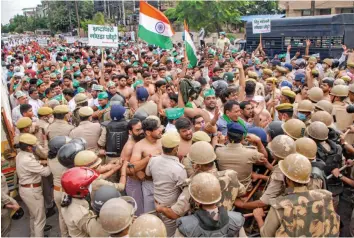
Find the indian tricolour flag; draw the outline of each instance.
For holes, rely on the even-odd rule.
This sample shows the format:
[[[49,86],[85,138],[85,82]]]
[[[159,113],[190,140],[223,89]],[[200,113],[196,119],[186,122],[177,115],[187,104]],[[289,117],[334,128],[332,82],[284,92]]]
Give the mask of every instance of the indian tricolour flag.
[[[198,62],[197,56],[196,49],[192,39],[189,33],[188,26],[186,23],[186,21],[184,21],[184,31],[185,39],[184,43],[185,47],[185,53],[189,61],[189,64],[193,67],[197,65],[197,60]]]
[[[164,49],[169,49],[173,48],[171,37],[172,37],[174,33],[170,23],[167,17],[161,12],[157,9],[150,5],[144,1],[140,1],[139,27],[138,33],[138,37],[145,41],[149,44],[153,44],[158,46]]]

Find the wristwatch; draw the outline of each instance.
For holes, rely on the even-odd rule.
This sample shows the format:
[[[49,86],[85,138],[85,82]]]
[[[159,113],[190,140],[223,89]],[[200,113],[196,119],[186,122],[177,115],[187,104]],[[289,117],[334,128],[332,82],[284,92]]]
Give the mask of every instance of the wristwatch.
[[[343,176],[343,174],[340,173],[338,177],[340,180]]]

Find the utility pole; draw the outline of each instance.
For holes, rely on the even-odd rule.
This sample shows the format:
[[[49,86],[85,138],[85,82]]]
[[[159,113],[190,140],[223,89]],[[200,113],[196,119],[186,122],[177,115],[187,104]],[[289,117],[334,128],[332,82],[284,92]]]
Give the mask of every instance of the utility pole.
[[[315,0],[311,0],[311,16],[315,16]]]
[[[103,0],[104,5],[103,10],[104,8],[104,15],[106,18],[106,0]]]
[[[123,25],[125,26],[126,21],[125,20],[125,10],[124,1],[122,1],[122,6],[123,20]]]
[[[80,38],[80,20],[79,16],[78,11],[77,1],[75,1],[75,7],[77,20],[78,28],[77,32],[78,30],[78,35]]]

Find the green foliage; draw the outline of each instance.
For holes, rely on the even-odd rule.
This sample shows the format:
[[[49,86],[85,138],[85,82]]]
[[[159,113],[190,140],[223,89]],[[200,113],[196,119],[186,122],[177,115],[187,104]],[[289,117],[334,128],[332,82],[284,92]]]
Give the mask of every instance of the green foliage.
[[[51,31],[61,31],[65,32],[70,30],[70,27],[77,28],[77,19],[75,9],[75,1],[48,1],[49,7],[49,23]],[[80,17],[80,24],[81,26],[81,21],[85,21],[85,19],[92,19],[94,11],[93,1],[86,0],[84,1],[77,1],[78,12]],[[70,23],[70,18],[71,20],[71,26]]]
[[[243,1],[239,1],[236,3],[233,1],[207,1],[196,0],[192,1],[180,1],[175,8],[168,9],[165,13],[168,18],[178,22],[182,22],[186,19],[190,29],[198,30],[203,26],[207,32],[221,31],[221,26],[224,24],[228,24],[233,23],[235,24],[240,22],[240,14],[239,7],[248,3]]]
[[[93,19],[92,20],[88,19],[86,19],[80,22],[81,26],[84,30],[86,32],[88,32],[88,26],[89,24],[100,25],[104,25],[105,23],[105,21],[104,14],[100,12],[97,12],[93,17]]]
[[[29,17],[24,16],[20,15],[15,15],[11,23],[2,26],[2,32],[6,33],[13,32],[22,33],[25,31],[34,31],[37,29],[46,29],[48,20],[47,18]]]
[[[171,8],[165,11],[165,15],[173,22],[182,23],[186,19],[190,29],[197,30],[203,27],[205,28],[206,32],[219,32],[225,24],[235,24],[240,23],[240,16],[246,15],[267,14],[273,14],[280,13],[278,6],[278,2],[273,0],[269,1],[210,1],[195,0],[191,1],[178,1],[176,8]]]

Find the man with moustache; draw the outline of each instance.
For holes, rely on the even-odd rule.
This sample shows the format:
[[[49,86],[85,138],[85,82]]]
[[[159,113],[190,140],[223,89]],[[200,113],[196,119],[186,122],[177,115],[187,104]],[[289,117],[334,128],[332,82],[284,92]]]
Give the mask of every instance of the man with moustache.
[[[130,162],[131,164],[129,171],[133,173],[136,178],[142,181],[141,183],[142,197],[132,197],[137,201],[138,209],[139,211],[143,210],[144,213],[151,211],[155,209],[154,202],[153,190],[154,186],[153,185],[152,178],[147,176],[144,172],[149,161],[152,156],[156,156],[162,154],[162,147],[161,140],[163,128],[159,118],[155,116],[148,116],[142,123],[142,127],[145,133],[145,138],[136,143],[134,146]],[[139,207],[139,204],[144,206],[143,208]],[[141,203],[140,201],[144,201]]]

